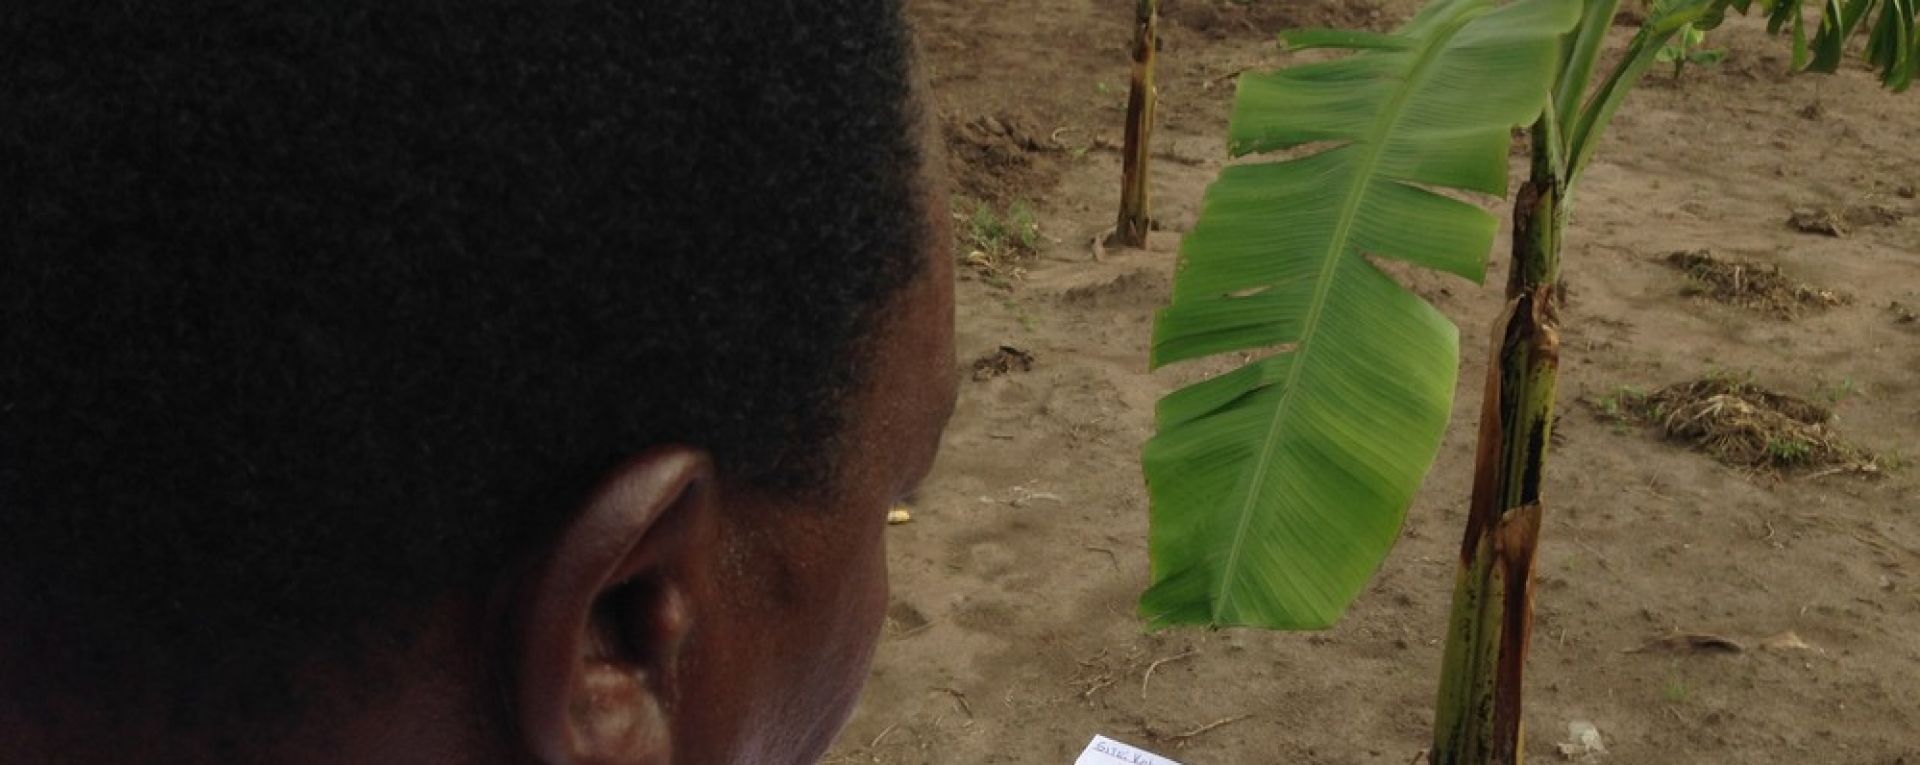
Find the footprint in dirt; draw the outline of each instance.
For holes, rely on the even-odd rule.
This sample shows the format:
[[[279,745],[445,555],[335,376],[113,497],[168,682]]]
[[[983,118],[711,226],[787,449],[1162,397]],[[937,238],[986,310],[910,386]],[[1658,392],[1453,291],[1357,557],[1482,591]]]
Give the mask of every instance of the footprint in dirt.
[[[885,620],[885,632],[888,637],[897,639],[911,636],[921,632],[931,625],[931,620],[919,609],[910,603],[902,600],[894,600],[889,605]]]

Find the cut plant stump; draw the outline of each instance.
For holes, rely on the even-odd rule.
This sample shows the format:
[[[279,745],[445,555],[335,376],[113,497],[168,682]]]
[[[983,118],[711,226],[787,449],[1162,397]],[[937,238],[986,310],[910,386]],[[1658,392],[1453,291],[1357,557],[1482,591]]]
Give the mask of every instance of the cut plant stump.
[[[1133,67],[1128,106],[1123,161],[1122,198],[1114,234],[1106,245],[1145,248],[1150,224],[1148,165],[1151,154],[1151,138],[1158,98],[1154,73],[1155,55],[1159,46],[1159,0],[1136,0],[1135,35],[1132,50]]]

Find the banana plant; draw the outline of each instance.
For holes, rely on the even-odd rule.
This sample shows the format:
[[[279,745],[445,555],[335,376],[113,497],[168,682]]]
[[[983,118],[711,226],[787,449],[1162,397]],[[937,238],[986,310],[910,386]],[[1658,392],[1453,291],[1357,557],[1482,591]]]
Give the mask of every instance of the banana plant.
[[[1723,48],[1705,48],[1706,32],[1688,25],[1677,34],[1673,43],[1663,46],[1655,58],[1657,62],[1673,64],[1673,79],[1678,82],[1687,64],[1702,66],[1717,64],[1725,58],[1727,51]]]
[[[1615,112],[1677,34],[1717,27],[1729,8],[1746,11],[1750,0],[1659,0],[1617,64],[1595,73],[1618,0],[1435,0],[1393,33],[1307,29],[1282,34],[1285,45],[1353,50],[1353,55],[1242,77],[1230,126],[1229,150],[1237,158],[1208,190],[1200,218],[1183,243],[1169,304],[1155,315],[1153,366],[1226,353],[1255,357],[1237,369],[1171,393],[1156,407],[1157,433],[1142,450],[1151,503],[1151,583],[1139,607],[1152,627],[1186,624],[1316,630],[1333,624],[1370,579],[1395,541],[1412,497],[1436,457],[1458,378],[1458,330],[1438,311],[1383,272],[1374,261],[1388,258],[1481,282],[1498,224],[1492,213],[1447,191],[1506,197],[1511,131],[1528,125],[1531,154],[1527,179],[1514,196],[1512,261],[1486,382],[1468,525],[1460,553],[1430,760],[1435,765],[1517,764],[1522,759],[1521,680],[1530,629],[1533,565],[1543,511],[1542,486],[1557,380],[1560,252],[1573,194]],[[1842,45],[1869,9],[1883,10],[1869,33],[1868,56],[1895,90],[1910,82],[1913,57],[1886,53],[1913,44],[1911,0],[1830,0],[1808,69],[1820,70],[1825,45]],[[1766,0],[1769,13],[1794,0]]]
[[[1718,27],[1729,8],[1747,11],[1746,0],[1656,0],[1646,21],[1611,70],[1595,75],[1606,32],[1620,0],[1584,0],[1580,22],[1564,42],[1548,106],[1530,128],[1531,156],[1528,178],[1516,195],[1506,307],[1495,325],[1490,368],[1485,386],[1468,525],[1462,544],[1436,710],[1435,742],[1428,759],[1434,765],[1518,764],[1523,759],[1522,679],[1531,626],[1533,566],[1544,509],[1542,487],[1552,424],[1559,357],[1560,254],[1575,190],[1598,148],[1600,138],[1629,93],[1677,36]],[[1898,92],[1912,80],[1911,59],[1875,59],[1869,42],[1868,59],[1882,67],[1883,82]],[[1831,3],[1822,29],[1846,29],[1845,8]],[[1911,30],[1912,10],[1908,5],[1904,23]],[[1809,70],[1832,71],[1815,62]],[[1912,46],[1910,31],[1901,44]]]
[[[1920,33],[1916,33],[1916,18],[1920,16],[1920,8],[1914,0],[1822,0],[1818,26],[1810,39],[1806,31],[1803,0],[1760,0],[1763,11],[1768,15],[1768,32],[1778,34],[1787,29],[1792,37],[1792,69],[1828,73],[1835,71],[1843,60],[1847,44],[1856,33],[1862,33],[1867,39],[1862,55],[1866,62],[1880,72],[1883,84],[1897,92],[1907,90],[1920,72]],[[1742,13],[1748,12],[1751,0],[1734,0],[1731,5]]]

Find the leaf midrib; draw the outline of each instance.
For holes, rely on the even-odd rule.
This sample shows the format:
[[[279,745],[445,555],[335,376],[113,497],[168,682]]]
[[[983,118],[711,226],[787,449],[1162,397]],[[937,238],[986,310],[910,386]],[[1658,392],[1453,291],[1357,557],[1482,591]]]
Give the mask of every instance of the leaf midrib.
[[[1341,207],[1330,245],[1317,276],[1317,282],[1309,309],[1303,320],[1293,362],[1280,383],[1283,388],[1249,481],[1220,581],[1221,598],[1215,602],[1212,621],[1218,624],[1230,605],[1235,591],[1227,585],[1232,580],[1254,512],[1257,493],[1251,488],[1262,483],[1279,441],[1280,423],[1285,420],[1296,389],[1296,379],[1305,367],[1333,279],[1333,272],[1345,256],[1346,243],[1361,202],[1367,194],[1369,183],[1384,151],[1386,139],[1397,125],[1407,100],[1429,74],[1429,65],[1463,27],[1485,11],[1478,6],[1433,32],[1430,44],[1422,50],[1382,114],[1386,115],[1359,144],[1363,149],[1354,174],[1355,181]]]

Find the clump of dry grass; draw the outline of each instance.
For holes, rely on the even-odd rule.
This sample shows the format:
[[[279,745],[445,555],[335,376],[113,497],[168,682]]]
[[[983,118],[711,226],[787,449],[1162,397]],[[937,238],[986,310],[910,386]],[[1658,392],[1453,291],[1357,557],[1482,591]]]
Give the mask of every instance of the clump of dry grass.
[[[1717,258],[1706,250],[1674,252],[1666,259],[1670,265],[1686,273],[1694,282],[1682,292],[1708,298],[1720,302],[1774,314],[1782,318],[1792,318],[1807,312],[1822,310],[1851,302],[1851,297],[1835,291],[1791,282],[1782,275],[1778,267],[1745,260]]]
[[[1880,472],[1873,454],[1842,439],[1832,427],[1833,411],[1821,405],[1724,376],[1716,376],[1669,386],[1650,393],[1624,391],[1601,405],[1603,412],[1657,426],[1670,439],[1687,443],[1732,466],[1771,471],[1810,469],[1825,472]]]

